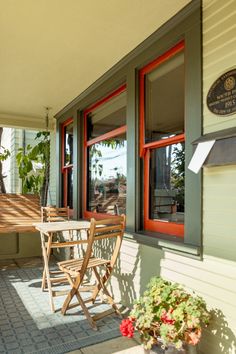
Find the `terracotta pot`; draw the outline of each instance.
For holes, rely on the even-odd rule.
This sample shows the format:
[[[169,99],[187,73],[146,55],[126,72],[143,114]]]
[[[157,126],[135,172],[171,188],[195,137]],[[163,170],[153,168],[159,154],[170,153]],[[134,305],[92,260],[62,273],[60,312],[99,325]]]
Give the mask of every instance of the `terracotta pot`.
[[[168,346],[168,348],[164,349],[161,346],[161,344],[157,345],[154,345],[151,350],[148,350],[144,349],[144,353],[147,354],[197,354],[197,347],[195,346],[189,345],[185,345],[183,349],[179,350],[177,349],[173,346]]]

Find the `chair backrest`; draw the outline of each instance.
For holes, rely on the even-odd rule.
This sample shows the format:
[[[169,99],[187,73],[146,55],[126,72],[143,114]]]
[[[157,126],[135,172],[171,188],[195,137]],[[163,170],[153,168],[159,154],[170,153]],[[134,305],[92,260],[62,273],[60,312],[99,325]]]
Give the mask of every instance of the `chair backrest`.
[[[118,257],[123,237],[125,226],[125,215],[120,216],[114,217],[101,220],[96,220],[92,218],[91,223],[89,234],[88,243],[84,258],[83,264],[81,270],[81,276],[83,277],[87,267],[90,257],[93,255],[94,243],[101,240],[110,239],[115,239],[115,245],[113,246],[113,250],[112,254],[110,258],[110,265],[112,269],[115,264]]]
[[[70,219],[69,212],[69,207],[57,207],[47,206],[45,207],[41,207],[41,221],[44,222],[51,222],[66,221]]]

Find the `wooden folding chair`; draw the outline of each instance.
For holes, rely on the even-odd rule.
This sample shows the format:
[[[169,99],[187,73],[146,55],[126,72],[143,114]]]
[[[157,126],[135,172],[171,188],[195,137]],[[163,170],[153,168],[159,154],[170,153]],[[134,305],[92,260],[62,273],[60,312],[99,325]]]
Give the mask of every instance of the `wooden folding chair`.
[[[48,286],[46,278],[46,272],[48,269],[48,273],[54,277],[50,278],[51,284],[48,285],[52,286],[53,283],[57,285],[67,282],[66,276],[59,276],[64,273],[60,272],[62,271],[49,270],[49,260],[53,248],[61,247],[60,248],[70,248],[70,258],[74,257],[74,247],[69,245],[65,242],[61,243],[62,242],[53,242],[52,237],[47,242],[45,239],[45,235],[41,233],[41,241],[43,250],[45,254],[44,257],[44,267],[42,279],[42,283],[41,287],[43,291],[47,290]],[[69,221],[70,219],[69,211],[69,207],[61,207],[47,206],[45,207],[41,207],[41,222],[56,222]],[[72,244],[73,235],[73,231],[68,231],[69,238],[68,241]],[[54,293],[51,289],[51,293],[56,296],[61,293],[58,291]],[[51,299],[52,306],[51,306],[54,312],[54,305]],[[76,246],[80,242],[75,242],[74,242]],[[65,296],[65,290],[61,294]]]
[[[52,222],[69,221],[70,219],[70,211],[69,206],[65,207],[45,206],[47,207],[41,207],[41,221],[44,222]],[[73,237],[73,236],[72,232],[69,232],[69,240],[71,241]],[[72,247],[70,251],[71,253],[71,259],[73,256],[73,249]]]
[[[41,221],[44,222],[52,222],[65,221],[70,219],[69,210],[69,206],[65,207],[59,207],[47,206],[45,207],[41,207]]]
[[[83,258],[64,261],[58,263],[59,269],[64,272],[71,286],[71,290],[65,300],[61,311],[64,315],[68,309],[80,305],[83,310],[85,315],[93,329],[97,330],[96,321],[108,313],[106,312],[92,317],[89,312],[85,304],[90,302],[94,303],[101,290],[106,297],[108,303],[112,306],[116,313],[120,315],[120,312],[112,296],[108,290],[106,284],[110,277],[118,256],[121,245],[124,232],[125,222],[125,215],[97,221],[95,219],[91,219],[91,223],[87,247],[85,254]],[[98,246],[107,239],[115,239],[114,245],[110,257],[104,258],[95,256]],[[92,270],[96,280],[96,284],[89,287],[83,287],[82,284],[85,274],[88,270]],[[80,294],[83,291],[92,291],[92,295],[84,301]],[[78,303],[70,305],[71,301],[75,295],[77,297]],[[101,245],[100,252],[101,252],[105,245]]]

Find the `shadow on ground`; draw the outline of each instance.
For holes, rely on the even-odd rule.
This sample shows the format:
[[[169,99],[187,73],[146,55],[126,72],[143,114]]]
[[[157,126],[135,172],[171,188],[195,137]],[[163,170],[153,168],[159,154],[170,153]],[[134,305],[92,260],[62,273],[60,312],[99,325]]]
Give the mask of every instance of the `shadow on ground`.
[[[54,353],[56,354],[65,353],[110,339],[120,336],[119,328],[120,318],[114,314],[108,316],[98,321],[98,331],[92,330],[79,307],[70,310],[68,315],[64,316],[59,311],[65,297],[59,297],[55,298],[55,306],[58,310],[55,314],[50,311],[48,292],[42,292],[40,286],[40,281],[42,274],[42,268],[39,264],[33,268],[29,266],[21,268],[12,264],[12,266],[2,266],[0,272],[0,331],[1,335],[0,340],[0,353],[20,354],[33,353]],[[96,313],[107,309],[107,305],[103,304],[95,308]]]

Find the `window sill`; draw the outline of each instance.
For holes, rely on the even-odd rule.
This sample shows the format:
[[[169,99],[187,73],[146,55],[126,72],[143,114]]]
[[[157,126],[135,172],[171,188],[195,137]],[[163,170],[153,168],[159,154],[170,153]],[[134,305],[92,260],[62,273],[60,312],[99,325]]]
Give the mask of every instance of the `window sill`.
[[[135,233],[129,232],[125,232],[124,237],[126,240],[140,244],[161,249],[165,251],[176,253],[188,257],[199,259],[201,258],[201,247],[184,243],[184,240],[177,237],[159,233],[143,232]]]

